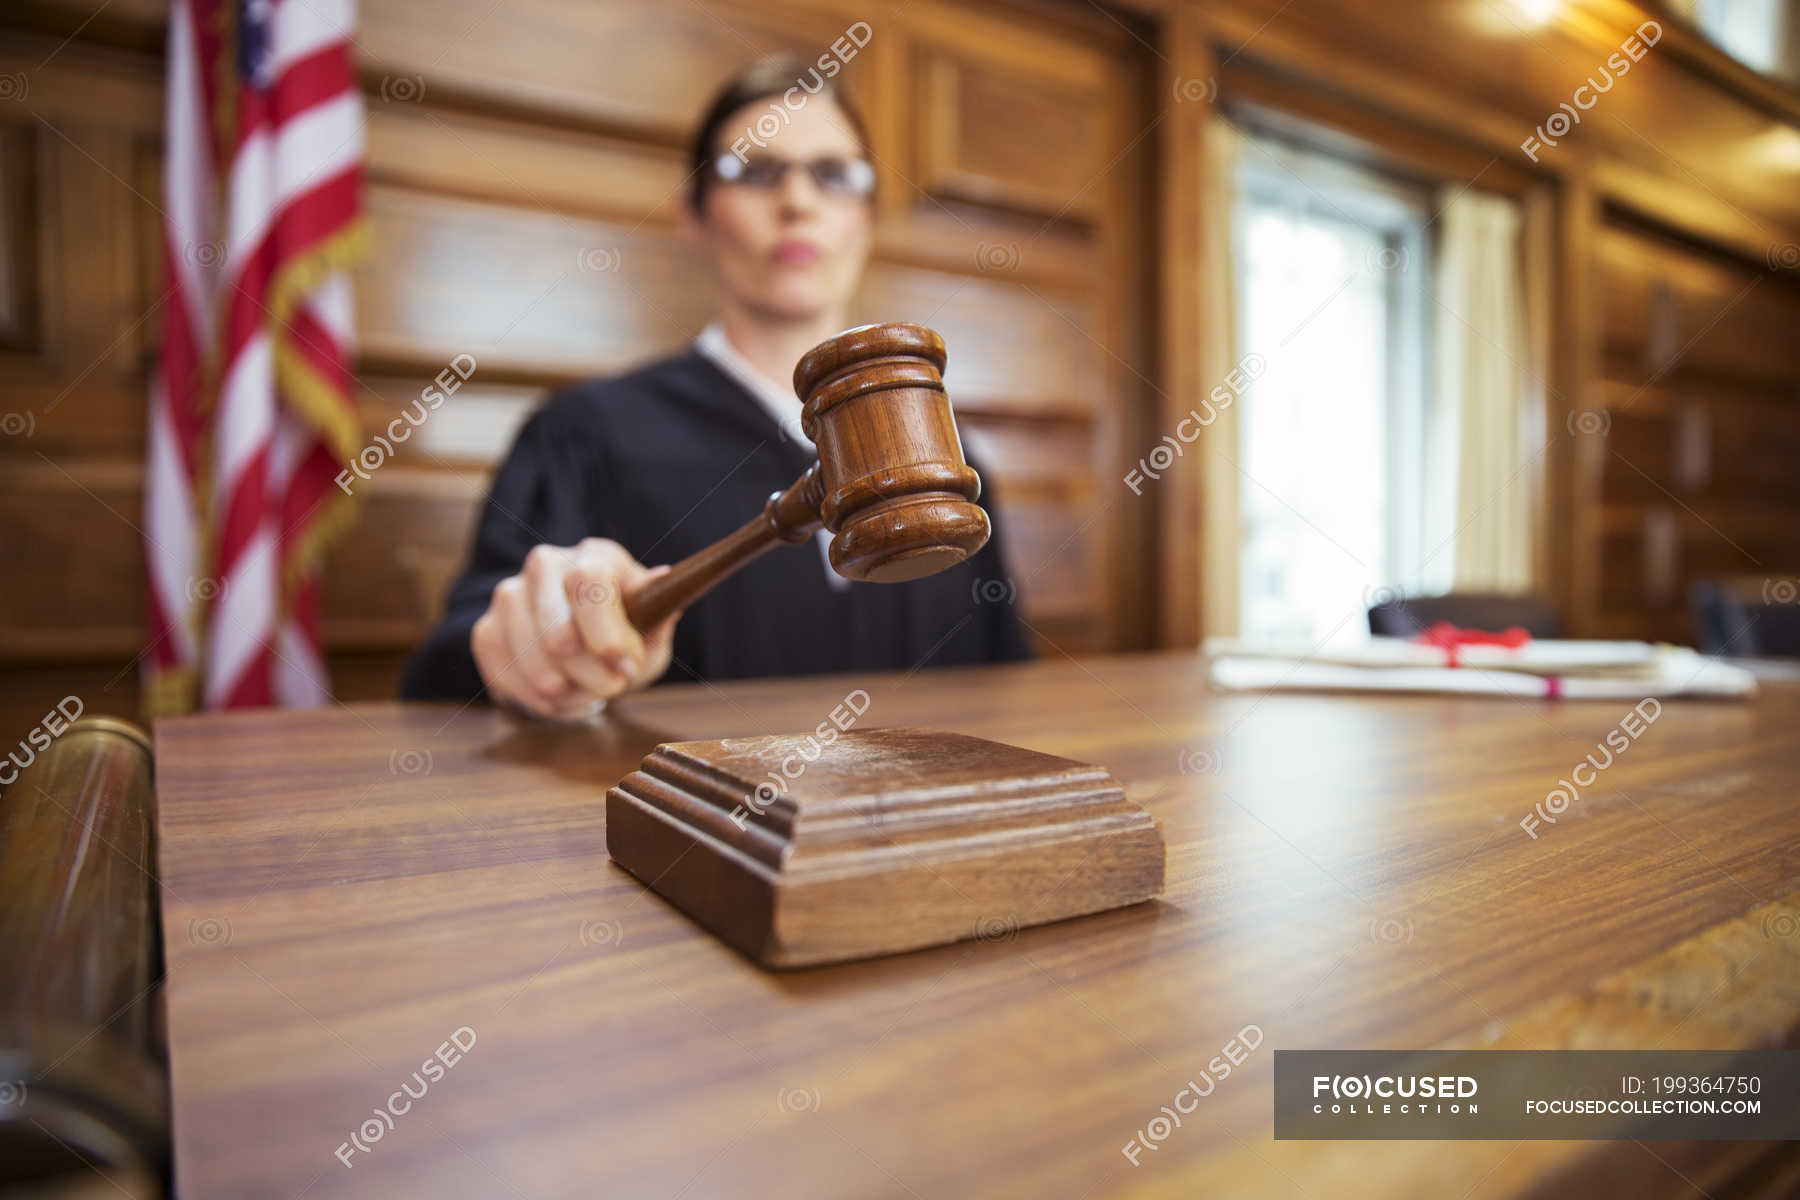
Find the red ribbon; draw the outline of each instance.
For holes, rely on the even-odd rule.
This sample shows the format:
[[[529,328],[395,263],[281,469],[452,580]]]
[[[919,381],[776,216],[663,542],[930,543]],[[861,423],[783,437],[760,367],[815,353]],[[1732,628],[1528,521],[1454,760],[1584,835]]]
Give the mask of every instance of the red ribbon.
[[[1532,638],[1526,629],[1516,626],[1497,633],[1473,629],[1460,628],[1447,621],[1439,621],[1412,639],[1416,643],[1438,646],[1444,650],[1448,667],[1461,667],[1460,648],[1466,645],[1496,645],[1516,649],[1529,643]]]

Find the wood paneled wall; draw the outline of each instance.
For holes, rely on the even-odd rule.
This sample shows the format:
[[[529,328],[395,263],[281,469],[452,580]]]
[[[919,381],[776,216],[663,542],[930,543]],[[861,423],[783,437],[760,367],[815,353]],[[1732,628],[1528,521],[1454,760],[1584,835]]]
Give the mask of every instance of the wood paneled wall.
[[[1129,21],[1074,7],[914,3],[875,11],[848,3],[469,3],[363,0],[358,51],[368,102],[368,207],[373,252],[357,273],[360,407],[370,434],[385,427],[457,355],[476,360],[472,377],[366,485],[359,525],[336,545],[326,566],[326,632],[340,697],[392,696],[405,653],[433,620],[495,461],[547,389],[672,351],[694,336],[711,311],[702,265],[678,232],[686,134],[716,84],[752,58],[780,49],[816,55],[859,20],[871,31],[843,77],[871,124],[880,173],[877,249],[854,317],[923,322],[942,331],[951,350],[947,378],[966,437],[990,465],[1027,617],[1048,653],[1146,644],[1153,598],[1132,517],[1101,488],[1147,400],[1149,247],[1144,227],[1152,174],[1143,100],[1151,51]],[[0,441],[0,550],[31,569],[0,586],[0,687],[20,729],[53,700],[74,691],[96,710],[132,712],[141,634],[141,495],[146,371],[158,333],[161,4],[119,0],[91,23],[86,4],[39,3],[1,19],[0,86],[17,79],[21,94],[0,110],[0,387],[31,429]]]
[[[1688,591],[1696,580],[1761,574],[1773,581],[1792,578],[1800,543],[1800,286],[1760,266],[1671,238],[1622,214],[1608,219],[1597,240],[1598,280],[1604,294],[1599,405],[1584,424],[1600,434],[1579,464],[1597,512],[1598,590],[1593,621],[1622,635],[1676,641],[1693,638]]]
[[[369,484],[361,523],[329,562],[326,626],[341,695],[389,695],[405,650],[430,621],[496,456],[546,389],[669,350],[693,335],[709,309],[697,262],[676,232],[684,134],[715,81],[759,53],[824,46],[862,19],[873,35],[846,75],[872,125],[882,172],[877,252],[857,316],[919,320],[943,330],[951,348],[950,384],[968,436],[992,463],[1029,619],[1050,646],[1071,651],[1192,642],[1199,627],[1200,457],[1139,498],[1120,483],[1125,469],[1224,375],[1197,337],[1207,297],[1200,227],[1207,120],[1217,107],[1259,114],[1340,153],[1421,182],[1495,189],[1520,198],[1546,265],[1533,320],[1545,340],[1542,563],[1545,586],[1580,633],[1691,638],[1685,586],[1702,574],[1797,573],[1800,506],[1791,468],[1799,432],[1800,95],[1739,68],[1656,3],[1568,0],[1542,23],[1510,0],[1123,0],[1114,8],[1054,0],[904,3],[874,9],[845,0],[711,3],[363,0],[359,57],[369,104],[369,188],[375,251],[359,273],[359,404],[373,433],[456,354],[476,358],[475,376]],[[0,19],[0,530],[0,716],[19,729],[71,691],[97,710],[132,712],[142,635],[140,503],[145,378],[158,327],[158,181],[162,2],[19,0]],[[1569,137],[1531,161],[1519,144],[1648,19],[1664,34]]]

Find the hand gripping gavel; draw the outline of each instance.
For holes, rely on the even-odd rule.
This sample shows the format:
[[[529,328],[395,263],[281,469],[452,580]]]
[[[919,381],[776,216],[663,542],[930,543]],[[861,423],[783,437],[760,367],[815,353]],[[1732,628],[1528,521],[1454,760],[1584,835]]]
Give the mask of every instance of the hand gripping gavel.
[[[933,574],[963,561],[986,544],[991,530],[986,514],[976,503],[981,481],[964,458],[951,406],[941,378],[947,355],[939,334],[917,325],[893,323],[852,328],[818,345],[801,359],[794,372],[795,393],[803,400],[802,429],[818,450],[818,460],[787,490],[770,495],[761,515],[623,598],[625,613],[638,630],[648,630],[778,543],[805,543],[822,524],[834,534],[828,557],[839,575],[859,581],[902,582]]]

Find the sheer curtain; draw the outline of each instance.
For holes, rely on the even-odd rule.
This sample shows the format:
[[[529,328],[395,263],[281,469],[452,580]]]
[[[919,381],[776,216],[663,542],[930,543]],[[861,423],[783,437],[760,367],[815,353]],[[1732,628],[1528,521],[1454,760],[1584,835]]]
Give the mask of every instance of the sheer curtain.
[[[1222,379],[1241,358],[1237,305],[1238,280],[1235,238],[1237,191],[1243,136],[1227,119],[1216,117],[1208,124],[1204,177],[1202,253],[1205,303],[1202,308],[1202,356],[1208,379]],[[1201,607],[1203,636],[1233,637],[1239,632],[1241,530],[1237,460],[1239,440],[1237,405],[1215,409],[1218,415],[1204,436],[1212,452],[1205,461],[1201,489]]]
[[[1518,207],[1508,199],[1463,189],[1447,197],[1442,206],[1435,286],[1435,420],[1429,421],[1428,574],[1460,591],[1526,592],[1532,588],[1530,447],[1524,433],[1528,348],[1525,341]]]

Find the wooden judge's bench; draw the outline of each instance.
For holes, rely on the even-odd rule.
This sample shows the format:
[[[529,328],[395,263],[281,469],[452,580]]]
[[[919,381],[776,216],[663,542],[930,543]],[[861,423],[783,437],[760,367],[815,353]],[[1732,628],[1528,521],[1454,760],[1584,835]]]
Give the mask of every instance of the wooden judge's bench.
[[[628,698],[591,729],[527,724],[483,706],[375,704],[189,717],[156,726],[154,865],[140,872],[117,825],[95,825],[69,897],[96,876],[159,884],[165,983],[117,1002],[165,1006],[174,1183],[191,1196],[1436,1196],[1564,1196],[1604,1178],[1618,1195],[1791,1195],[1799,1171],[1788,1143],[1405,1141],[1272,1141],[1270,1079],[1276,1048],[1719,1048],[1793,1045],[1800,1030],[1800,807],[1799,689],[1774,684],[1752,705],[1669,700],[1654,727],[1555,823],[1528,835],[1520,820],[1620,718],[1612,705],[1483,699],[1213,694],[1197,657],[1170,653],[901,674],[663,687]],[[858,727],[941,727],[1106,766],[1162,829],[1167,879],[1159,899],[1065,922],[1022,928],[997,911],[959,944],[793,972],[758,968],[608,860],[603,796],[659,742],[813,729],[857,688]],[[1229,1046],[1240,1060],[1178,1128],[1151,1122]],[[91,812],[109,812],[104,775],[81,773]],[[75,926],[67,896],[37,931]]]

